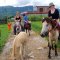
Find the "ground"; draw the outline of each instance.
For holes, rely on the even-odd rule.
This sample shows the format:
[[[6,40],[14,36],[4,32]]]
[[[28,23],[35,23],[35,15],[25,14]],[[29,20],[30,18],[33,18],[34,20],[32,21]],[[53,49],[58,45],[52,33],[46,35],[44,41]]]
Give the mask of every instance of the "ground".
[[[26,57],[25,55],[25,60],[49,60],[48,57],[48,46],[47,48],[48,43],[45,39],[41,37],[33,31],[31,31],[31,36],[29,36],[29,39],[26,44],[25,49]],[[10,57],[11,53],[11,49],[12,43],[15,37],[16,36],[11,33],[9,37],[8,41],[5,46],[1,55],[0,54],[0,59],[3,60],[11,60],[11,55]],[[57,58],[56,56],[55,58],[54,53],[52,50],[52,59],[50,60],[60,60],[60,52],[58,50],[58,54],[59,54]]]

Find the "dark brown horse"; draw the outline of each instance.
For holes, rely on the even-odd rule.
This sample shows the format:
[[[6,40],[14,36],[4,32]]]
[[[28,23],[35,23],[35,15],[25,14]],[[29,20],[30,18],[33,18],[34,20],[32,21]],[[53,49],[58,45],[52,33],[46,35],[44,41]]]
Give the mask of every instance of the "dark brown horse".
[[[28,30],[29,36],[30,36],[31,27],[31,23],[29,22],[24,24],[24,29],[26,30],[26,34]]]

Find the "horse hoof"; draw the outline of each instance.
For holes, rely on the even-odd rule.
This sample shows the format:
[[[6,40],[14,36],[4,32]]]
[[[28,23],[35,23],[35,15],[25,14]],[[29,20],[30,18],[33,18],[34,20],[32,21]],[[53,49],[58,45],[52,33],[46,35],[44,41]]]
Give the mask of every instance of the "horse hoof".
[[[51,56],[48,56],[49,59],[51,59]]]
[[[54,48],[51,49],[54,50]]]
[[[29,35],[30,37],[30,34]]]
[[[55,56],[58,56],[58,54],[55,54]]]

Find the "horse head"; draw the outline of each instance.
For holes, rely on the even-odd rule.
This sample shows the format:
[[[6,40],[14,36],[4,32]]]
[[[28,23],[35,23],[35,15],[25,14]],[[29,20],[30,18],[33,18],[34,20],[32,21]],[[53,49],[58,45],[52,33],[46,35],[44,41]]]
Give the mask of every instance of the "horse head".
[[[47,36],[49,31],[55,28],[56,24],[57,24],[56,20],[54,20],[51,18],[45,17],[42,21],[42,25],[41,36],[43,37]]]

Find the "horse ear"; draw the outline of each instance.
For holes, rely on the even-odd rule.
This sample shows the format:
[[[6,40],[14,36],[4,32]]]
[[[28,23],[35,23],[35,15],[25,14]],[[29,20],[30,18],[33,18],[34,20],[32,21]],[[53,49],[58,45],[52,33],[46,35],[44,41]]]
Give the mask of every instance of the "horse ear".
[[[46,17],[42,19],[42,23],[45,21],[49,23],[50,23],[51,20],[52,22],[52,18]]]
[[[43,16],[42,22],[42,24],[45,20]]]
[[[48,20],[48,17],[43,17],[42,22],[43,24],[43,22]]]
[[[45,19],[47,23],[51,23],[52,19],[53,18],[45,17]]]

